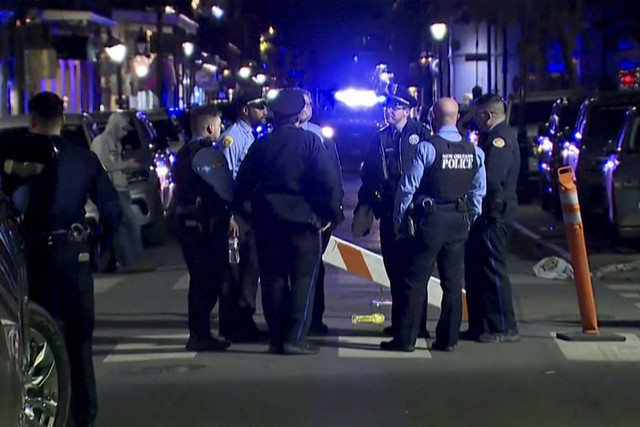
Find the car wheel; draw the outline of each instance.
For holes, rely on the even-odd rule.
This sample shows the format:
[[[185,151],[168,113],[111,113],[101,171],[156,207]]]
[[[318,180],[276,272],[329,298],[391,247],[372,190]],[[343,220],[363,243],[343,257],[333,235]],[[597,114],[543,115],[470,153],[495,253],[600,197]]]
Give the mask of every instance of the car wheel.
[[[64,338],[53,318],[40,306],[29,302],[29,330],[27,339],[28,349],[26,356],[24,390],[24,411],[27,425],[55,427],[64,427],[68,421],[71,391],[70,387],[71,381],[70,368]]]

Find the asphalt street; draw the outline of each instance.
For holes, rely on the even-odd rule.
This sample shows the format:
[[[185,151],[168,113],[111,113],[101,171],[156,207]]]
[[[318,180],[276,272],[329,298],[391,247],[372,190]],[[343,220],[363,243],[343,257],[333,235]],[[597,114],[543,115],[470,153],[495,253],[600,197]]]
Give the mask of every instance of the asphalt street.
[[[383,325],[351,325],[351,315],[382,311],[389,319],[390,307],[374,308],[371,299],[390,298],[388,290],[336,268],[328,267],[326,283],[327,305],[325,320],[330,328],[329,336],[313,338],[322,350],[315,356],[279,356],[266,354],[267,343],[232,345],[226,353],[190,353],[183,350],[187,334],[187,301],[188,275],[177,243],[147,250],[147,256],[161,266],[156,273],[96,276],[96,324],[94,352],[100,407],[96,426],[177,426],[631,426],[640,425],[640,338],[640,283],[634,275],[596,277],[593,284],[602,332],[625,335],[626,343],[584,343],[559,341],[554,332],[577,332],[581,331],[575,287],[571,280],[548,280],[535,277],[532,270],[542,245],[515,232],[509,261],[522,342],[515,344],[486,344],[462,341],[453,353],[430,352],[422,339],[414,353],[391,353],[378,351]],[[349,229],[357,180],[347,175],[345,209],[348,217],[337,233],[340,237],[379,252],[376,233],[365,239],[351,239]],[[439,310],[429,307],[429,329],[434,332]],[[256,317],[261,328],[267,330],[260,309]],[[548,242],[561,244],[556,236]],[[540,229],[531,225],[531,234]]]

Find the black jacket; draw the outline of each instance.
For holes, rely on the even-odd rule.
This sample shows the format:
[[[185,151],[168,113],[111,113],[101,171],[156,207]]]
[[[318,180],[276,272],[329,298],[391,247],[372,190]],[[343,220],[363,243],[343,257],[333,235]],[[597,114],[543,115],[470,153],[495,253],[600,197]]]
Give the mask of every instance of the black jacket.
[[[489,131],[480,135],[479,147],[485,152],[485,165],[487,180],[487,193],[483,201],[483,215],[508,220],[512,220],[517,209],[517,196],[516,191],[518,176],[520,169],[520,154],[517,136],[517,131],[505,122],[501,122]]]
[[[242,163],[236,178],[236,205],[241,205],[246,201],[251,201],[252,221],[275,219],[301,223],[311,223],[317,226],[330,221],[336,226],[342,219],[342,189],[340,177],[336,173],[328,152],[316,134],[290,125],[284,125],[277,128],[265,138],[254,143]]]
[[[410,164],[415,155],[417,144],[421,141],[427,141],[430,137],[430,131],[422,124],[410,118],[399,134],[394,127],[386,126],[379,131],[370,143],[365,158],[361,175],[362,185],[358,193],[358,204],[369,204],[373,209],[378,218],[383,211],[391,212],[393,208],[393,202],[400,177]]]

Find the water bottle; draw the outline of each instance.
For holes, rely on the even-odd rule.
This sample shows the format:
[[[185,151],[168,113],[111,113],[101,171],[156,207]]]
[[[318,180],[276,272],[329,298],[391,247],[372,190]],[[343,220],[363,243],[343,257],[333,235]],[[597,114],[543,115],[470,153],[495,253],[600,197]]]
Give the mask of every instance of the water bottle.
[[[384,314],[380,313],[374,313],[369,315],[352,315],[351,320],[353,324],[364,323],[383,324],[385,320]]]
[[[228,241],[229,253],[229,263],[232,264],[238,264],[240,260],[238,238],[234,236],[230,236]]]

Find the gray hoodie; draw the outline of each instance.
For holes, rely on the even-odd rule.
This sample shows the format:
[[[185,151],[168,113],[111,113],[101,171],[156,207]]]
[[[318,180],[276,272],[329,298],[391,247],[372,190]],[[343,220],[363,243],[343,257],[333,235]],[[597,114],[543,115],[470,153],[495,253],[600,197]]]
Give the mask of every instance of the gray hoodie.
[[[119,113],[112,113],[109,117],[104,131],[94,139],[91,145],[91,149],[98,157],[108,173],[111,180],[117,191],[128,191],[128,183],[124,171],[127,167],[127,162],[123,159],[122,154],[123,149],[118,135],[122,129],[130,128],[129,119],[125,114]]]

